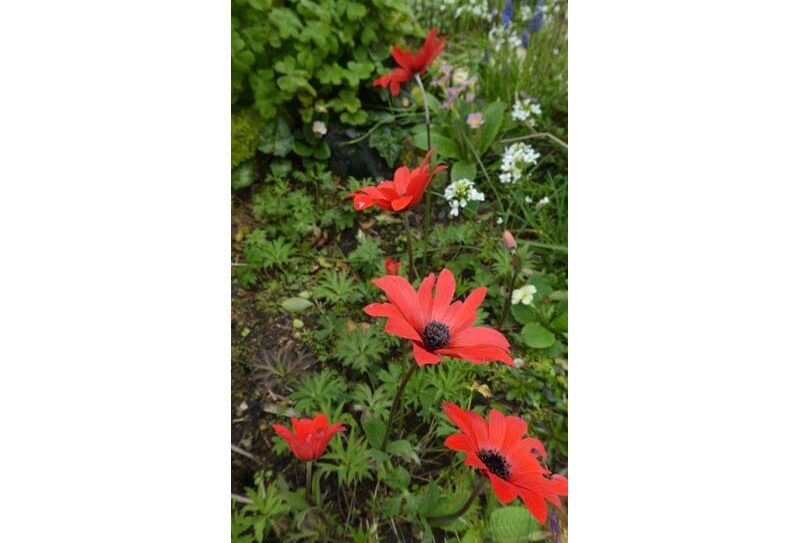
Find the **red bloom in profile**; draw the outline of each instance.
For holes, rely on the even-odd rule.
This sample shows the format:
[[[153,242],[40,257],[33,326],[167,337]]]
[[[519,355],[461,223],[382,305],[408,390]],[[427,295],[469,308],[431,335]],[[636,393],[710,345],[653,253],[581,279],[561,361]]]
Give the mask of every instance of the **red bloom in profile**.
[[[334,434],[344,430],[344,424],[337,422],[329,426],[327,417],[322,413],[313,418],[290,419],[294,432],[289,431],[286,427],[280,424],[274,424],[273,428],[278,435],[284,439],[298,459],[305,462],[319,458],[324,451]]]
[[[353,198],[355,210],[363,210],[376,205],[387,211],[401,211],[415,206],[420,202],[429,183],[433,176],[447,167],[443,165],[437,166],[431,173],[429,161],[434,150],[430,149],[424,158],[420,166],[410,171],[407,166],[402,166],[395,171],[394,180],[384,180],[376,186],[364,186],[347,196]]]
[[[440,272],[437,280],[435,274],[429,274],[421,283],[418,291],[402,276],[388,275],[371,281],[385,292],[389,303],[374,303],[364,308],[366,313],[374,317],[388,317],[385,327],[386,332],[399,337],[411,340],[415,359],[419,366],[441,362],[442,355],[478,363],[501,361],[513,366],[513,361],[509,353],[509,343],[501,333],[491,328],[472,326],[477,316],[477,311],[487,292],[486,287],[480,287],[471,293],[464,302],[458,301],[451,303],[455,290],[454,276],[447,268]]]
[[[462,409],[454,404],[445,402],[444,411],[461,432],[448,437],[444,443],[448,448],[466,453],[465,463],[482,471],[489,479],[495,494],[502,504],[507,504],[519,496],[529,511],[540,523],[544,523],[547,515],[547,501],[560,508],[561,504],[559,496],[567,496],[567,479],[562,476],[552,474],[540,464],[539,458],[547,458],[543,444],[537,438],[523,438],[527,430],[527,424],[521,418],[514,416],[505,416],[495,408],[490,411],[488,421],[476,413]]]
[[[398,275],[401,262],[390,257],[385,258],[385,268],[387,275]]]
[[[391,55],[399,66],[390,72],[374,81],[373,86],[389,87],[393,96],[398,95],[400,84],[409,80],[417,74],[424,73],[445,47],[445,40],[437,38],[438,29],[432,28],[427,35],[423,47],[415,53],[397,46],[392,47]]]

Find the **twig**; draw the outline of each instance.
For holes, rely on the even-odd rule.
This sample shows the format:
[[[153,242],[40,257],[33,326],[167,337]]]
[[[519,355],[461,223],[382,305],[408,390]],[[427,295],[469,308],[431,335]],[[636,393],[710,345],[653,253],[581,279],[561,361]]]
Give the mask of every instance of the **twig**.
[[[255,461],[257,459],[254,455],[243,449],[235,445],[231,444],[231,449],[235,452]]]
[[[246,504],[251,504],[255,502],[249,498],[236,494],[231,494],[231,499],[236,502]]]

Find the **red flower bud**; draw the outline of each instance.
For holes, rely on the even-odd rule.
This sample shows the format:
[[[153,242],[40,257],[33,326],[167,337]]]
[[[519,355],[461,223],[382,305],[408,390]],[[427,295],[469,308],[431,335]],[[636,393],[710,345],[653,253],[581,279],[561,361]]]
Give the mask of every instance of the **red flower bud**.
[[[517,248],[517,244],[512,234],[507,230],[505,230],[502,235],[503,242],[505,246],[508,250],[514,252]]]
[[[392,259],[390,256],[385,259],[385,270],[388,275],[399,275],[399,270],[401,263],[399,260]]]

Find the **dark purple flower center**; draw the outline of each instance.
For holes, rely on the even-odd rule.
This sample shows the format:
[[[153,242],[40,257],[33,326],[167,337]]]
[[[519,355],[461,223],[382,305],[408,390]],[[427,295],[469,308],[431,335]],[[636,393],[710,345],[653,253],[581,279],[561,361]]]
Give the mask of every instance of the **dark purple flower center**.
[[[493,450],[480,449],[477,454],[478,458],[486,465],[490,472],[504,480],[508,480],[510,476],[509,465],[506,459],[498,452]]]
[[[424,345],[427,349],[431,351],[445,347],[449,343],[451,338],[449,329],[446,324],[438,321],[431,321],[426,326],[423,332],[422,337]]]

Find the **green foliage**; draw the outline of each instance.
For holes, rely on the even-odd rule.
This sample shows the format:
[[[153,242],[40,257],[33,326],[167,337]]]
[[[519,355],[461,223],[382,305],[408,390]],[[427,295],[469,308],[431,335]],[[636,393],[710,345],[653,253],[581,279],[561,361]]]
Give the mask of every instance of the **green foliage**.
[[[346,366],[363,373],[372,371],[375,365],[381,361],[387,353],[387,346],[383,339],[385,335],[377,327],[373,326],[365,329],[358,326],[347,332],[342,334],[336,344],[334,356]]]
[[[323,411],[330,410],[332,405],[338,405],[342,396],[348,388],[344,380],[341,376],[329,369],[323,369],[321,372],[305,380],[297,390],[289,396],[295,403],[295,410],[301,413],[317,413]]]
[[[233,113],[231,119],[231,167],[234,168],[246,161],[254,157],[258,146],[259,133],[263,127],[264,123],[263,119],[252,109],[246,109],[241,111]]]
[[[344,272],[333,270],[327,270],[319,280],[319,283],[314,292],[315,297],[331,304],[350,303],[356,302],[362,298],[363,289],[357,285],[355,280]]]
[[[271,236],[283,236],[296,242],[300,241],[313,231],[316,221],[313,198],[308,195],[305,191],[290,187],[288,180],[276,180],[274,184],[263,188],[254,195],[252,209],[254,217],[264,223],[263,230]]]
[[[549,533],[533,518],[525,507],[519,506],[507,506],[493,511],[490,516],[489,529],[493,543],[515,543],[529,541],[538,541],[544,539]]]
[[[365,277],[375,277],[383,274],[384,262],[384,256],[376,239],[366,235],[360,235],[358,241],[358,246],[348,256],[348,262],[360,272]]]
[[[238,508],[234,507],[231,526],[232,532],[232,541],[238,543],[263,542],[266,535],[271,534],[279,535],[281,530],[280,519],[288,513],[291,509],[288,501],[285,483],[275,482],[266,483],[266,473],[262,471],[256,474],[255,488],[247,488],[247,497],[253,502]]]
[[[347,446],[343,445],[341,440],[337,439],[331,442],[330,451],[323,458],[332,462],[320,465],[322,473],[336,475],[338,484],[347,486],[365,479],[372,479],[373,475],[370,466],[370,456],[368,446],[365,440],[352,437],[347,438]]]
[[[330,103],[344,124],[363,124],[367,118],[354,91],[361,85],[367,86],[376,73],[385,71],[383,63],[387,56],[389,44],[381,37],[388,36],[399,37],[414,31],[410,10],[404,3],[381,0],[306,0],[289,2],[254,0],[233,0],[232,5],[232,103],[239,106],[252,105],[266,119],[272,119],[279,110],[300,114],[307,123],[316,104]]]

